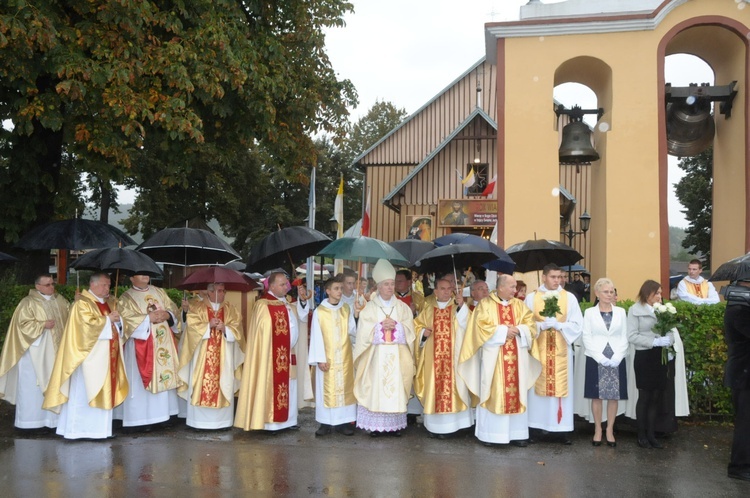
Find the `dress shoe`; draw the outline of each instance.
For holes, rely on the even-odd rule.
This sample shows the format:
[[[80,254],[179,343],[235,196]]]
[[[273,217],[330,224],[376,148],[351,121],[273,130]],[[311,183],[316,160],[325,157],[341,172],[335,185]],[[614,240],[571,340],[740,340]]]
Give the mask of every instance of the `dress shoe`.
[[[383,434],[381,432],[377,431],[371,431],[369,435],[371,436],[369,437],[375,438],[379,437]]]
[[[325,436],[331,434],[333,429],[331,425],[325,424],[321,424],[319,428],[315,433],[315,436]]]
[[[727,475],[731,478],[743,480],[748,481],[750,481],[750,470],[738,471],[729,470]]]
[[[592,439],[592,446],[597,447],[601,446],[602,442],[601,440],[597,441],[597,440]]]
[[[393,432],[390,434],[394,437],[401,437],[402,434],[400,430],[398,430]]]
[[[611,441],[607,440],[606,442],[608,447],[615,448],[617,445],[616,441]]]
[[[642,438],[638,438],[638,445],[642,448],[646,449],[650,449],[652,448],[650,443],[648,439]]]
[[[430,437],[435,439],[444,440],[448,439],[450,435],[444,434],[430,433]]]
[[[648,441],[652,448],[658,449],[662,449],[664,448],[662,444],[657,441],[656,438],[648,438]]]
[[[341,434],[346,436],[350,436],[354,434],[354,427],[350,424],[342,424],[337,426],[336,427],[336,431]]]
[[[572,441],[570,438],[567,434],[562,434],[562,435],[558,437],[558,440],[561,444],[566,445],[572,445]]]
[[[528,442],[527,440],[514,440],[510,441],[510,444],[517,447],[527,447],[529,443]]]

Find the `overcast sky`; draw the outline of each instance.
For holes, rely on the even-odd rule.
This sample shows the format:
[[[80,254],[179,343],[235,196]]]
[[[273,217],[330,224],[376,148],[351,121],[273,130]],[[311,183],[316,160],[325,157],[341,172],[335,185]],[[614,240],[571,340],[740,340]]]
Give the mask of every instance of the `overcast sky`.
[[[355,12],[346,16],[346,27],[332,29],[327,32],[326,45],[333,66],[341,78],[351,79],[359,95],[359,106],[352,110],[352,120],[358,119],[378,100],[389,101],[411,114],[442,90],[485,54],[484,23],[519,19],[519,7],[529,0],[464,0],[353,0]],[[676,85],[686,85],[691,82],[713,82],[713,75],[705,64],[686,56],[674,56],[673,60],[668,59],[666,70],[667,80]],[[578,104],[585,108],[595,107],[594,93],[580,85],[563,85],[568,87],[556,90],[555,97],[567,106]],[[687,225],[678,202],[670,188],[669,211],[670,225],[683,227]],[[670,185],[678,181],[681,175],[675,160],[670,160]]]

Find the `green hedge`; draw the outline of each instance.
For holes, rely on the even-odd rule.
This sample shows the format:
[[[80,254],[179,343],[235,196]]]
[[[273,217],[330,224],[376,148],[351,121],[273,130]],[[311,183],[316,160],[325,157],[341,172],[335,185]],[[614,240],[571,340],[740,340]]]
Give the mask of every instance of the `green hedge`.
[[[691,414],[700,416],[727,415],[732,414],[731,391],[723,386],[724,367],[727,357],[727,349],[723,337],[724,303],[697,306],[686,302],[673,301],[680,319],[679,331],[685,347],[685,357],[689,399]],[[630,300],[618,302],[618,305],[627,310],[634,302]],[[591,307],[592,303],[582,303],[582,310]]]
[[[732,413],[730,389],[723,387],[723,373],[726,360],[726,346],[723,339],[723,328],[724,304],[696,306],[685,302],[674,302],[679,314],[681,324],[679,328],[686,350],[686,365],[691,413],[698,415],[727,415]],[[24,297],[33,286],[23,286],[0,281],[0,347],[4,340],[6,331],[16,305]],[[58,292],[67,299],[72,301],[75,293],[75,285],[57,286]],[[165,289],[171,299],[179,306],[183,292],[175,289]],[[634,302],[628,300],[617,303],[627,310]],[[592,303],[581,303],[582,311],[589,307]],[[120,287],[117,294],[124,292],[128,288]]]

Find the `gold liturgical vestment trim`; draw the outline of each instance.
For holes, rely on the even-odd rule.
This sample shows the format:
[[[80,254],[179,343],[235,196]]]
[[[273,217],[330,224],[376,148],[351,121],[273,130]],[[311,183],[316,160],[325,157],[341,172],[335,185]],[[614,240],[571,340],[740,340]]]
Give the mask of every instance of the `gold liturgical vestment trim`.
[[[555,397],[566,397],[568,393],[568,345],[561,331],[551,328],[540,332],[533,344],[531,352],[532,356],[540,361],[542,365],[542,372],[535,384],[535,393],[540,396]],[[544,292],[536,291],[534,298],[534,319],[539,323],[546,319],[539,314],[544,308]],[[560,290],[559,294],[558,303],[561,312],[556,315],[558,321],[563,322],[567,321],[567,292]]]

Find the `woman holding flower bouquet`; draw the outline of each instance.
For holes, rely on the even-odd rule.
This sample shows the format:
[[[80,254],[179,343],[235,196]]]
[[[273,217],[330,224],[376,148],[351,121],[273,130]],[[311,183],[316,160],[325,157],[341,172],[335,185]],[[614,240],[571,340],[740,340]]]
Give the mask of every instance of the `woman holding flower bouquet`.
[[[628,340],[634,346],[635,354],[633,363],[638,394],[636,409],[636,417],[638,429],[638,444],[643,448],[664,448],[656,439],[655,433],[659,424],[659,417],[666,418],[669,425],[676,424],[674,417],[674,354],[676,314],[672,305],[661,305],[661,286],[657,281],[646,280],[640,289],[637,302],[629,309],[627,319]],[[671,415],[660,415],[660,411],[664,411],[664,405],[671,405]]]
[[[602,422],[603,400],[607,399],[607,417],[606,440],[608,446],[615,447],[614,424],[618,409],[618,400],[627,400],[626,364],[624,360],[629,346],[627,332],[626,313],[623,308],[615,306],[616,296],[614,285],[610,279],[601,278],[594,284],[594,291],[598,301],[597,305],[586,310],[584,317],[582,338],[586,359],[584,397],[591,400],[591,409],[595,424],[595,432],[591,443],[595,446],[600,446],[602,442]]]

